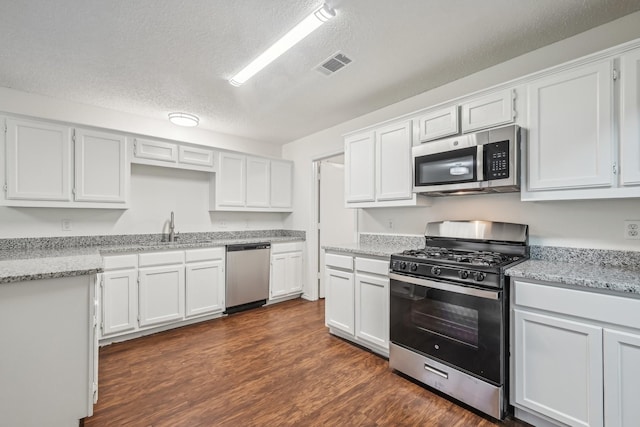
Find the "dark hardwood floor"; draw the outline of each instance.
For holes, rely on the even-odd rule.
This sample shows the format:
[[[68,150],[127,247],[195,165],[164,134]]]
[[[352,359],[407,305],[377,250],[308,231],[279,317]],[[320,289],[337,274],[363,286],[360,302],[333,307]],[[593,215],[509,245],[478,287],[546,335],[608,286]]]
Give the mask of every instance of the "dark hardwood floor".
[[[324,302],[295,300],[104,347],[100,349],[99,399],[92,417],[85,419],[84,426],[404,426],[525,426],[513,421],[498,424],[456,404],[390,371],[386,360],[329,334],[324,324]]]

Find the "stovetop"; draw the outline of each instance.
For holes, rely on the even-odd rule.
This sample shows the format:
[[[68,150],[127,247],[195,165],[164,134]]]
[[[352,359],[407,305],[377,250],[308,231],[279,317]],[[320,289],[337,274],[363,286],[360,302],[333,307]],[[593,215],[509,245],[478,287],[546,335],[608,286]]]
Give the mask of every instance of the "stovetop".
[[[520,256],[508,255],[497,252],[487,251],[471,251],[457,250],[440,247],[428,247],[419,249],[405,250],[400,254],[406,258],[415,258],[417,262],[425,260],[426,261],[450,264],[458,264],[461,266],[468,266],[499,267],[510,264],[520,259]]]

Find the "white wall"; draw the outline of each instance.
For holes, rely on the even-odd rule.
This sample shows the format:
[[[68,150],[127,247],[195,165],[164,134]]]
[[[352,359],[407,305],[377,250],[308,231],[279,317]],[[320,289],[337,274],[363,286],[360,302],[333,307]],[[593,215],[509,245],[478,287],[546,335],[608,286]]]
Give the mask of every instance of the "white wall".
[[[621,240],[622,226],[621,219],[640,219],[639,202],[632,200],[522,203],[515,194],[458,198],[446,198],[437,200],[432,208],[367,209],[361,212],[360,232],[393,232],[417,234],[423,233],[426,222],[439,219],[470,217],[491,220],[508,220],[527,223],[531,226],[532,243],[569,246],[588,246],[596,248],[625,248],[640,249],[637,241]],[[296,190],[294,196],[294,213],[285,220],[285,227],[308,230],[307,237],[312,226],[311,203],[311,161],[320,154],[341,149],[343,134],[480,90],[620,44],[640,37],[640,11],[617,20],[481,71],[456,81],[292,142],[283,146],[283,157],[296,161]],[[312,263],[308,263],[306,283],[315,283]],[[385,229],[383,225],[389,218],[397,218],[395,230]],[[307,295],[314,292],[306,288]],[[309,245],[315,243],[308,239]]]
[[[209,173],[134,164],[132,168],[131,187],[131,204],[129,210],[34,208],[20,208],[0,207],[0,238],[9,238],[55,236],[131,234],[157,233],[168,232],[168,223],[171,210],[175,213],[176,230],[180,232],[225,231],[255,229],[282,229],[284,219],[287,214],[273,213],[209,212]],[[61,222],[64,218],[72,221],[72,230],[63,232]]]

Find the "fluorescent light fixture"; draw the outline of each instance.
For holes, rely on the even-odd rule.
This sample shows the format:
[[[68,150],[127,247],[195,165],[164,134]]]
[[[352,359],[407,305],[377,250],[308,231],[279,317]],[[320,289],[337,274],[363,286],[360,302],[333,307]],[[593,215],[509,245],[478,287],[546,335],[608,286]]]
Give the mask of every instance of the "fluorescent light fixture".
[[[335,16],[335,10],[330,7],[326,3],[306,17],[297,25],[238,73],[228,81],[235,86],[240,86],[261,70],[308,35],[325,22]]]
[[[181,126],[190,127],[196,127],[199,123],[199,118],[193,114],[177,112],[167,114],[170,121],[174,124]]]

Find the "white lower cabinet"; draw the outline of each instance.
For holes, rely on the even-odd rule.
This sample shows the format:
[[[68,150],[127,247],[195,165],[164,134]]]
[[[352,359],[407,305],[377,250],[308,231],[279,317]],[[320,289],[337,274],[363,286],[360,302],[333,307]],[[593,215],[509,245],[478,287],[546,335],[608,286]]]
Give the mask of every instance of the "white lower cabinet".
[[[146,252],[136,254],[110,255],[104,256],[104,266],[105,272],[100,275],[100,338],[103,343],[137,337],[150,330],[155,331],[166,329],[222,315],[225,308],[225,247],[217,247],[176,251]]]
[[[173,265],[139,269],[140,286],[139,290],[140,294],[139,312],[140,316],[140,327],[159,324],[172,321],[183,320],[185,310],[184,301],[184,265]]]
[[[604,329],[604,378],[605,402],[605,425],[626,427],[638,425],[640,421],[640,405],[638,399],[640,395],[640,333],[631,333],[613,330]]]
[[[220,313],[225,309],[224,299],[225,297],[225,252],[224,248],[210,248],[205,249],[198,249],[186,251],[186,258],[187,263],[185,267],[186,307],[185,317],[193,317],[207,314]]]
[[[388,273],[389,261],[385,259],[343,255],[328,253],[325,257],[325,284],[326,288],[325,322],[332,333],[355,342],[383,355],[388,356],[389,339],[389,282]]]
[[[563,287],[551,283],[516,280],[513,286],[512,298],[511,395],[511,402],[517,409],[516,416],[534,424],[539,419],[559,425],[580,426],[636,426],[640,417],[640,407],[636,400],[640,393],[640,315],[640,300],[611,294],[603,294]]]
[[[303,283],[303,243],[299,242],[292,242],[290,243],[272,244],[271,250],[270,289],[270,300],[286,297],[302,293]]]

